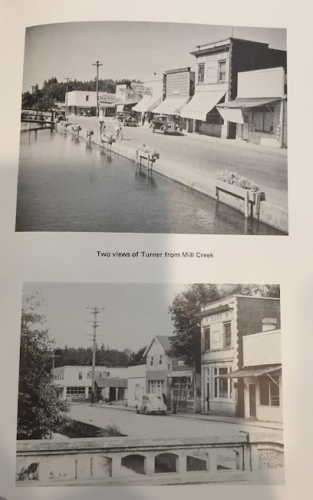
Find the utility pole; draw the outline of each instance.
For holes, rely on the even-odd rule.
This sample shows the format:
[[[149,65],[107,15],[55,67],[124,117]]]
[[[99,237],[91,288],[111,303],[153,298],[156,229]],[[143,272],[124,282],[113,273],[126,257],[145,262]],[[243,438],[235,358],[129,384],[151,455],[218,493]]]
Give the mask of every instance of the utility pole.
[[[91,313],[94,317],[93,321],[91,321],[93,327],[92,342],[92,380],[91,399],[91,403],[94,404],[95,400],[95,372],[96,350],[96,343],[97,335],[96,331],[100,323],[101,322],[97,321],[97,316],[101,310],[104,310],[105,308],[90,307],[86,307],[86,309],[91,310],[90,315]]]
[[[34,85],[31,86],[32,92],[33,95],[34,91],[34,90],[36,86]]]
[[[65,93],[66,101],[66,117],[68,114],[68,83],[70,79],[71,81],[71,77],[65,77],[64,80],[66,80],[66,95]]]
[[[100,66],[104,65],[102,64],[98,61],[96,61],[96,63],[91,64],[97,67],[96,78],[96,103],[97,109],[96,107],[97,118],[99,115],[98,98],[98,94],[99,90],[98,89],[99,71],[99,66]]]

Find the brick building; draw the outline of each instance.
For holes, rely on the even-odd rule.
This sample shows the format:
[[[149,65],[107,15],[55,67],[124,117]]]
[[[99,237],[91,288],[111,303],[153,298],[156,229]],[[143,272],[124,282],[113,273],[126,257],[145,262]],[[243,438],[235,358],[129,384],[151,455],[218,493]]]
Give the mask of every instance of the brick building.
[[[244,382],[243,378],[239,378],[234,384],[229,376],[233,372],[240,369],[244,366],[243,353],[243,338],[261,331],[266,319],[273,323],[275,328],[280,329],[280,300],[275,298],[269,298],[235,295],[212,303],[201,308],[201,411],[212,414],[245,417],[245,405]]]

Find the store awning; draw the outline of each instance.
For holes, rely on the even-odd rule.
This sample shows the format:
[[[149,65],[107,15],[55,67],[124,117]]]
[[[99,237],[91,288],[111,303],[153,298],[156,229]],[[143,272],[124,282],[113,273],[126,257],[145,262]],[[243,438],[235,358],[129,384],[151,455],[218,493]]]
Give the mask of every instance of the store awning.
[[[95,382],[97,384],[98,388],[106,388],[110,387],[117,388],[126,388],[128,387],[128,383],[127,379],[108,377],[110,378],[100,379],[96,379]]]
[[[193,375],[193,371],[191,370],[186,371],[188,370],[183,371],[184,370],[180,371],[173,371],[168,374],[169,377],[174,378],[188,377],[192,377]]]
[[[149,96],[144,96],[142,100],[133,108],[133,111],[140,112],[146,112],[151,111],[157,106],[161,103],[161,97],[159,96],[160,97],[155,96],[155,97],[148,95]]]
[[[183,106],[187,103],[187,99],[185,98],[166,98],[163,102],[152,111],[156,113],[168,115],[176,115],[180,114],[180,111]]]
[[[281,369],[282,365],[280,364],[278,365],[271,365],[265,366],[249,367],[234,371],[227,374],[221,375],[217,378],[239,378],[254,377],[258,377]]]
[[[206,116],[218,103],[225,95],[226,93],[225,91],[221,92],[210,92],[208,91],[204,92],[198,91],[193,97],[189,103],[181,110],[181,116],[185,118],[195,119],[203,121],[206,121]]]
[[[229,121],[235,123],[243,124],[244,123],[242,110],[241,109],[237,109],[223,108],[218,106],[217,108],[219,112],[224,120],[225,121]]]
[[[239,98],[233,101],[229,101],[224,103],[219,104],[217,107],[220,112],[220,108],[235,109],[240,109],[256,107],[265,105],[270,104],[274,102],[280,101],[282,99],[279,97],[275,97],[277,98],[272,97],[274,98]]]

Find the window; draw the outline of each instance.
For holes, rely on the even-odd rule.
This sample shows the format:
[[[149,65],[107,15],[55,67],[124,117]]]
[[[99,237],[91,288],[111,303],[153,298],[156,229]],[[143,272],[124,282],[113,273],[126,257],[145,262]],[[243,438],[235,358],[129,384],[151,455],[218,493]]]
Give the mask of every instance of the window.
[[[204,331],[204,350],[210,350],[210,328],[206,328]]]
[[[86,101],[89,101],[89,95],[86,95]]]
[[[150,395],[151,394],[162,394],[163,391],[164,393],[164,381],[160,380],[156,381],[149,381],[149,387],[148,387]]]
[[[204,64],[198,64],[198,83],[200,83],[204,82]]]
[[[206,123],[212,124],[215,125],[221,125],[224,123],[222,117],[218,111],[214,111],[214,110],[207,114]]]
[[[279,380],[279,376],[271,376],[271,378],[265,376],[260,378],[260,405],[265,406],[280,406],[280,393]]]
[[[180,366],[185,366],[185,362],[181,360],[178,360],[178,361],[177,365]]]
[[[67,387],[67,395],[71,396],[72,395],[85,395],[85,387]]]
[[[224,323],[223,341],[223,346],[226,347],[230,347],[231,345],[231,324],[230,322],[228,323]]]
[[[220,61],[219,64],[218,81],[221,82],[225,82],[226,80],[226,61]]]
[[[252,127],[254,131],[259,132],[274,133],[274,109],[273,105],[268,107],[260,107],[257,112],[252,112]]]
[[[153,366],[154,361],[153,360],[153,356],[151,356],[150,361],[150,366]]]
[[[162,355],[160,355],[159,358],[159,365],[162,365]]]
[[[82,380],[82,372],[79,372],[79,378],[78,376],[79,380]]]
[[[219,368],[215,368],[213,369],[214,379],[214,398],[217,399],[231,399],[232,395],[232,389],[231,380],[227,378],[220,378],[220,375],[225,375],[231,371],[231,368],[225,367],[221,367]]]

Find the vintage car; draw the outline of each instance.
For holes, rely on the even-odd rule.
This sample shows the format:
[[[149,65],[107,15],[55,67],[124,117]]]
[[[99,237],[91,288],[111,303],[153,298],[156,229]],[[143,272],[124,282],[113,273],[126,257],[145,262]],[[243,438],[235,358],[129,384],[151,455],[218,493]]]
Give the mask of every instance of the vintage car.
[[[155,117],[152,121],[150,127],[152,131],[152,132],[159,131],[163,133],[163,134],[167,134],[180,133],[181,129],[173,117],[171,116],[160,115],[160,116]]]
[[[144,396],[143,394],[141,401],[139,405],[136,405],[136,411],[138,414],[141,413],[147,414],[158,413],[165,414],[167,410],[167,407],[164,402],[162,396],[155,394],[145,394]]]
[[[118,112],[117,114],[117,118],[121,121],[124,126],[137,126],[137,119],[130,113],[132,112]]]

